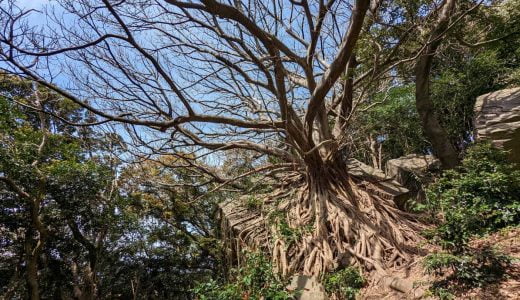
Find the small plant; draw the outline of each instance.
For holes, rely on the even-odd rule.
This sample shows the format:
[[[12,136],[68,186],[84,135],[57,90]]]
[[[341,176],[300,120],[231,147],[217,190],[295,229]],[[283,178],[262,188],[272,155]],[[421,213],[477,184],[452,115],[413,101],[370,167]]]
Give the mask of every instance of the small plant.
[[[263,203],[262,200],[252,195],[251,195],[246,198],[246,207],[251,210],[257,210],[261,208]]]
[[[448,289],[440,286],[434,285],[429,290],[430,294],[434,296],[435,296],[441,300],[451,300],[455,299],[455,295]]]
[[[356,295],[359,291],[365,284],[365,280],[360,273],[357,268],[352,267],[348,267],[332,273],[326,274],[323,281],[324,287],[326,292],[331,296],[335,296],[341,299],[346,299],[351,300],[355,299]]]
[[[427,256],[424,262],[426,271],[438,275],[442,275],[447,270],[453,271],[446,281],[455,281],[463,285],[471,287],[480,286],[500,280],[505,273],[505,269],[510,263],[510,258],[495,251],[489,248],[485,248],[480,250],[471,252],[464,255],[454,255],[446,253],[437,253]]]
[[[260,253],[250,253],[245,255],[245,261],[243,266],[232,270],[232,281],[226,284],[221,284],[213,280],[199,284],[191,291],[195,294],[196,299],[205,300],[239,300],[244,299],[257,300],[261,299],[284,300],[293,299],[293,294],[285,289],[288,283],[281,279],[274,273],[271,265],[265,257]]]
[[[435,253],[427,256],[423,262],[425,269],[428,273],[432,273],[438,275],[442,275],[445,271],[445,269],[450,268],[455,269],[457,265],[461,263],[463,260],[461,257],[454,255],[446,253]]]
[[[285,215],[283,211],[276,210],[272,212],[269,216],[269,221],[275,223],[277,232],[286,243],[288,245],[298,241],[304,234],[312,231],[314,227],[311,225],[307,225],[297,228],[292,228],[288,223]]]

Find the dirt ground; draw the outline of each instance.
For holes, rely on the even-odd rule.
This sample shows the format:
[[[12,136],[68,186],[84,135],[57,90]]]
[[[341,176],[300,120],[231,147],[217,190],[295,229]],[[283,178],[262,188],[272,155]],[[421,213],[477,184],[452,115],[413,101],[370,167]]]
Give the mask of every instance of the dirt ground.
[[[501,282],[496,283],[477,288],[467,289],[462,289],[456,292],[455,299],[482,300],[520,300],[520,227],[516,227],[502,230],[486,237],[473,240],[470,244],[473,247],[478,249],[486,247],[490,247],[510,257],[511,259],[511,266],[506,270],[506,274]],[[365,300],[402,299],[438,299],[432,296],[428,291],[429,286],[433,281],[441,279],[432,275],[425,274],[422,263],[423,257],[428,253],[439,251],[439,248],[434,245],[426,244],[421,247],[425,255],[417,258],[410,264],[397,269],[390,275],[393,278],[399,278],[408,285],[411,289],[406,293],[399,292],[389,286],[389,278],[373,278],[365,288],[361,292],[358,298]]]

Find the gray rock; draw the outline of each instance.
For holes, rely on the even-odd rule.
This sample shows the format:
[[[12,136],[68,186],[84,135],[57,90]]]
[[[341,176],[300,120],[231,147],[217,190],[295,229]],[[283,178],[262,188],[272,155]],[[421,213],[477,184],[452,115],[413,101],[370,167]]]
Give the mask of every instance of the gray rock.
[[[408,189],[392,178],[388,176],[382,171],[365,164],[355,159],[350,159],[346,161],[349,174],[354,175],[354,181],[361,185],[364,182],[369,182],[373,184],[366,186],[368,191],[388,200],[394,201],[399,206],[406,202],[410,197],[410,193]]]
[[[511,161],[520,163],[520,88],[512,88],[510,89],[505,89],[483,95],[478,97],[474,108],[475,116],[474,120],[475,130],[475,136],[476,140],[488,140],[495,146],[509,151],[509,157]]]
[[[316,276],[294,275],[288,289],[292,291],[299,291],[299,296],[296,298],[299,300],[324,300],[328,299],[322,284],[320,282]]]
[[[431,155],[425,155],[411,154],[395,159],[389,160],[386,165],[386,174],[403,186],[410,190],[410,195],[413,200],[414,197],[416,201],[421,202],[425,197],[424,192],[422,187],[426,184],[430,183],[433,179],[432,174],[440,169],[441,165],[438,159]],[[406,209],[404,202],[399,208]]]

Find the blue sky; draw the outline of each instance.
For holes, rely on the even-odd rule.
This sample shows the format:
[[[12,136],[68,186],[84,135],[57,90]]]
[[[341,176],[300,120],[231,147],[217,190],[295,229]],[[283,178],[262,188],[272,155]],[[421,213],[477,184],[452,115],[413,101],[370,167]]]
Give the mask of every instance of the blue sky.
[[[19,6],[30,9],[36,9],[41,8],[44,4],[48,4],[54,2],[50,0],[18,0],[16,1]]]

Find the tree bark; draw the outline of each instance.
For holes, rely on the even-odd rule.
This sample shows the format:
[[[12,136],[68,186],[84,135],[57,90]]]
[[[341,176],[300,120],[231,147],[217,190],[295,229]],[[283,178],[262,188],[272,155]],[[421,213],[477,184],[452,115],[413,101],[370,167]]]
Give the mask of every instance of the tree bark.
[[[34,300],[39,300],[40,296],[38,280],[38,255],[32,251],[38,248],[33,247],[34,241],[33,235],[35,231],[30,227],[26,233],[25,242],[25,247],[26,279],[28,291],[29,299]]]
[[[353,53],[347,65],[347,69],[345,73],[346,78],[343,87],[343,93],[339,104],[336,113],[337,115],[334,129],[333,134],[335,138],[339,137],[344,129],[348,117],[352,110],[353,101],[354,81],[354,71],[357,65],[357,62],[355,57],[355,53]]]
[[[420,117],[422,128],[433,148],[434,155],[438,157],[444,169],[451,169],[459,164],[458,154],[455,148],[452,144],[446,131],[440,123],[433,104],[430,94],[430,80],[432,64],[434,56],[441,42],[449,23],[449,19],[455,5],[455,0],[448,0],[444,5],[439,15],[436,25],[432,31],[428,44],[419,58],[415,68],[416,86],[415,96],[416,98],[416,107]]]

